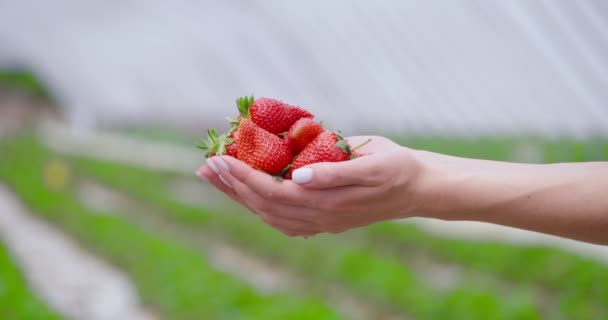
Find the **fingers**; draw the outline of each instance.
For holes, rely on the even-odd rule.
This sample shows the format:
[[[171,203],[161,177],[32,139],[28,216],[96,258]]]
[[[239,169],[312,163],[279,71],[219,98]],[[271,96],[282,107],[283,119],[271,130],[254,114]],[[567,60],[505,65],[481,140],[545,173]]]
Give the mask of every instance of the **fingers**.
[[[361,178],[358,183],[367,185],[352,185],[353,181],[345,186],[328,189],[318,189],[304,188],[288,180],[279,182],[269,175],[255,170],[240,161],[230,157],[213,157],[210,162],[217,163],[216,167],[221,177],[225,183],[232,186],[239,197],[253,203],[257,210],[267,212],[271,210],[296,218],[311,219],[311,215],[319,212],[328,210],[333,212],[352,209],[352,205],[359,205],[375,192],[369,185],[379,185],[390,181],[382,172],[378,173],[371,167],[382,161],[380,156],[378,160],[370,161],[369,165],[362,159],[356,159],[346,162],[357,162],[361,160],[363,164],[354,166],[363,170],[368,170],[371,174],[371,178]],[[350,177],[339,174],[330,174],[330,179],[320,178],[316,180],[317,185],[324,184],[330,186],[340,185],[340,181],[347,181]],[[323,163],[315,164],[313,170],[317,170],[315,174],[319,172],[328,172],[325,166],[332,166],[343,167],[342,163]],[[345,172],[351,169],[346,166]]]
[[[323,196],[319,191],[313,191],[305,189],[290,180],[277,181],[275,178],[263,172],[253,169],[246,164],[232,157],[227,156],[215,157],[211,158],[213,162],[224,163],[217,166],[220,171],[220,175],[224,176],[221,171],[229,172],[235,179],[242,183],[262,197],[275,202],[297,205],[305,205],[309,207],[316,207],[315,201]]]
[[[228,185],[221,181],[219,175],[217,175],[209,165],[200,167],[196,172],[196,175],[205,181],[209,182],[222,192],[229,196],[232,199],[242,204],[243,204],[242,200],[238,196]]]
[[[372,186],[377,185],[382,183],[386,172],[382,171],[385,167],[381,157],[374,154],[372,154],[347,161],[339,162],[327,162],[311,164],[295,170],[292,174],[292,181],[297,184],[309,189],[325,189],[351,185]]]
[[[243,162],[229,156],[213,157],[213,161],[224,163],[229,172],[238,180],[244,183],[261,195],[286,201],[290,203],[301,203],[311,196],[304,190],[317,189],[323,189],[351,185],[376,185],[382,183],[384,174],[381,158],[373,154],[347,161],[330,163],[328,162],[312,164],[294,171],[292,175],[292,180],[277,181],[271,176],[258,170],[254,170]]]
[[[232,174],[235,170],[227,171],[227,163],[222,164],[222,160],[217,158],[212,158],[209,162],[209,167],[214,167],[218,169],[219,175],[224,180],[217,179],[218,183],[223,189],[227,188],[221,181],[231,186],[230,191],[235,193],[245,206],[258,215],[265,222],[276,229],[289,236],[311,236],[324,231],[323,226],[316,221],[318,210],[312,210],[306,207],[294,206],[275,201],[270,200],[257,193],[247,185],[236,179]]]
[[[389,139],[379,136],[354,136],[346,139],[351,148],[356,148],[361,145],[363,146],[355,151],[362,156],[348,161],[328,163],[329,162],[308,165],[303,168],[297,169],[292,173],[292,181],[297,184],[309,189],[324,189],[351,185],[374,186],[384,183],[391,174],[391,170],[390,165],[398,161],[395,157],[387,156],[397,150],[401,149],[401,147]]]
[[[289,236],[304,235],[312,235],[323,232],[341,232],[355,225],[365,225],[367,220],[349,218],[363,207],[368,206],[370,200],[384,202],[385,195],[393,187],[395,172],[390,168],[400,162],[390,151],[387,155],[379,154],[372,154],[349,161],[337,163],[316,163],[301,169],[309,169],[310,181],[302,186],[291,180],[277,181],[270,175],[253,169],[244,163],[230,156],[214,157],[208,160],[208,164],[200,169],[198,173],[209,180],[212,184],[257,214],[265,222]],[[387,205],[382,204],[380,208],[387,212],[394,208]],[[299,183],[297,175],[293,177]]]
[[[230,172],[220,171],[220,173],[228,183],[232,185],[234,191],[243,202],[245,202],[247,207],[261,216],[264,214],[283,218],[301,222],[311,226],[315,225],[310,221],[316,211],[311,210],[305,207],[299,206],[294,206],[277,201],[270,200],[257,193],[246,185],[235,178]]]
[[[259,214],[261,219],[269,225],[283,233],[288,236],[310,236],[315,235],[320,232],[317,227],[309,223],[304,222],[291,219],[284,218],[279,216],[263,213]]]

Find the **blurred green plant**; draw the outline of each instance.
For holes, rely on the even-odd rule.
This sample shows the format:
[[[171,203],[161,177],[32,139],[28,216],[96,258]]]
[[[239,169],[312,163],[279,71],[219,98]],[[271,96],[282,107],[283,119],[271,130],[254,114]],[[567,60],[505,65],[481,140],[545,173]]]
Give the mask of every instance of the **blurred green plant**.
[[[47,99],[50,99],[50,95],[42,83],[33,72],[25,70],[0,70],[0,88],[4,88],[21,90],[36,97]]]
[[[164,222],[181,226],[177,229],[178,235],[165,235],[163,242],[181,239],[193,230],[230,242],[260,256],[281,264],[304,278],[305,289],[320,296],[328,294],[328,285],[337,284],[379,307],[421,319],[461,318],[466,319],[536,319],[540,317],[554,319],[608,319],[607,294],[608,268],[600,263],[555,249],[522,247],[501,243],[486,243],[451,240],[430,236],[409,225],[393,223],[384,223],[349,232],[339,236],[319,236],[314,239],[290,239],[267,227],[252,216],[243,216],[217,209],[211,210],[190,206],[173,199],[168,187],[178,176],[172,173],[152,171],[135,167],[82,158],[69,158],[68,162],[76,175],[96,181],[122,191],[156,209],[149,215],[161,215]],[[510,290],[489,285],[478,285],[484,279],[466,278],[452,289],[439,291],[430,287],[410,265],[415,264],[413,252],[429,253],[439,263],[454,263],[468,270],[476,270],[494,278],[511,284]],[[518,142],[510,139],[498,140],[458,141],[458,139],[430,139],[426,141],[421,138],[417,142],[421,148],[457,155],[504,160],[509,158]],[[608,159],[608,144],[601,140],[588,142],[540,143],[536,145],[545,162],[548,158],[547,154],[558,161],[575,161]],[[17,146],[27,146],[28,150],[20,152],[34,158],[53,156],[30,137],[3,151],[18,152]],[[153,305],[176,304],[171,298],[157,294]],[[120,232],[133,232],[126,228],[115,231],[117,239],[128,239]],[[151,230],[140,230],[153,240],[160,237]],[[201,249],[188,240],[178,246]],[[88,238],[93,247],[98,247],[97,238]],[[139,285],[154,281],[146,278],[135,282]],[[546,292],[548,296],[537,298],[536,291]],[[157,263],[158,257],[145,260],[149,264]],[[130,228],[137,228],[138,222],[132,219]],[[77,210],[93,214],[90,210],[81,207]],[[85,230],[94,230],[96,223],[92,223]],[[180,255],[173,258],[178,262],[185,257]],[[0,178],[3,163],[0,159]],[[41,202],[32,198],[30,202]],[[104,254],[116,256],[114,252]]]
[[[145,230],[124,220],[118,215],[105,215],[86,208],[77,200],[72,188],[52,190],[45,186],[42,176],[43,169],[48,162],[55,160],[56,156],[43,148],[31,137],[20,137],[0,145],[0,178],[8,184],[34,212],[53,222],[94,251],[123,269],[134,281],[144,303],[149,305],[164,318],[177,319],[336,319],[337,315],[324,303],[314,298],[284,294],[260,295],[246,284],[210,266],[205,257],[205,252],[199,248],[189,247]]]
[[[608,161],[608,139],[604,138],[575,139],[567,138],[545,139],[537,137],[499,137],[477,138],[443,137],[432,137],[414,136],[408,137],[398,136],[393,139],[402,145],[415,149],[421,149],[461,157],[485,159],[489,160],[548,163],[567,162],[596,161]]]
[[[30,291],[19,269],[12,261],[8,251],[4,246],[0,245],[0,319],[12,320],[25,319],[37,319],[44,320],[61,319],[58,315],[43,303]]]
[[[383,254],[371,247],[364,248],[355,236],[341,238],[322,236],[307,240],[286,237],[249,216],[244,216],[192,207],[172,199],[166,187],[175,176],[169,173],[156,173],[145,169],[83,158],[75,158],[71,160],[81,176],[88,176],[99,182],[130,194],[145,203],[161,210],[167,220],[180,223],[235,244],[270,260],[280,263],[306,277],[311,290],[323,295],[328,283],[339,284],[354,292],[361,298],[420,319],[439,319],[452,318],[475,319],[538,319],[539,315],[531,301],[520,297],[528,295],[527,288],[513,293],[506,293],[499,295],[495,292],[462,286],[447,292],[439,292],[432,289],[414,273],[408,265],[407,257]],[[456,303],[470,307],[454,308]]]
[[[546,313],[553,319],[587,318],[600,319],[608,315],[608,288],[594,283],[608,283],[608,268],[601,263],[552,248],[530,248],[500,243],[483,243],[444,239],[430,236],[409,225],[390,223],[379,224],[342,235],[343,241],[322,237],[312,240],[287,239],[258,222],[242,216],[235,218],[225,212],[218,213],[181,204],[167,196],[169,192],[166,187],[175,176],[169,173],[152,172],[144,169],[77,158],[74,163],[83,172],[108,185],[131,194],[141,200],[171,213],[170,219],[197,226],[206,232],[220,231],[223,237],[267,257],[272,258],[323,283],[334,280],[342,281],[351,289],[382,304],[389,303],[392,307],[422,318],[439,318],[450,315],[457,311],[465,318],[492,318],[510,314],[509,319],[521,314],[523,318],[536,318],[536,310],[531,307],[527,290],[531,286],[551,292],[559,300],[551,302]],[[446,295],[434,292],[418,281],[415,274],[407,266],[408,252],[407,247],[432,254],[440,261],[453,263],[491,274],[523,288],[509,296],[475,291],[470,288],[459,288]],[[507,141],[502,145],[484,149],[497,160],[508,156],[511,142]],[[474,305],[476,300],[486,308],[454,308],[454,301],[458,301],[458,305]],[[586,150],[585,145],[571,142],[574,150]],[[571,158],[563,157],[561,161],[576,161],[576,152]],[[468,150],[449,145],[455,151]],[[468,156],[479,156],[469,152]],[[443,151],[449,148],[435,148]],[[383,251],[389,255],[377,254]]]

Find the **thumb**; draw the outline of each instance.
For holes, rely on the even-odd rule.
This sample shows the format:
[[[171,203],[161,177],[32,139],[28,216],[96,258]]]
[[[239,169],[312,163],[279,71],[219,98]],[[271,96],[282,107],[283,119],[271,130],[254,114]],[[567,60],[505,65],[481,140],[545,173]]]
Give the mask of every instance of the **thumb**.
[[[326,162],[311,164],[293,171],[292,178],[293,182],[307,188],[321,189],[352,185],[376,185],[382,182],[383,176],[381,160],[373,154],[341,162]]]

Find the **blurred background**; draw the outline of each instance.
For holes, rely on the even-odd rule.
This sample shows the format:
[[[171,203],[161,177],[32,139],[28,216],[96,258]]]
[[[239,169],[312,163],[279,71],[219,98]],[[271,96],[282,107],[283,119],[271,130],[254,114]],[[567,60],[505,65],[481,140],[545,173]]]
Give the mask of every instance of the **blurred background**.
[[[234,98],[248,94],[277,98],[310,110],[331,129],[341,129],[345,135],[376,134],[387,136],[407,146],[467,157],[534,163],[608,160],[608,2],[600,0],[562,1],[342,1],[142,1],[0,0],[0,319],[608,319],[608,248],[489,224],[408,219],[306,240],[284,237],[193,176],[205,159],[193,146],[209,127],[227,128],[225,118],[236,114]]]

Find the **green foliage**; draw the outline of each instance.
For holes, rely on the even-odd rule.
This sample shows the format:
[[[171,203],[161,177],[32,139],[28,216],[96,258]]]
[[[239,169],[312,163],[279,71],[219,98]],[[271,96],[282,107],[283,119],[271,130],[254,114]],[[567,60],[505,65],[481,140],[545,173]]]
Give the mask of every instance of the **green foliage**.
[[[33,211],[56,224],[68,233],[125,271],[134,281],[144,303],[149,305],[164,318],[173,319],[334,319],[338,316],[324,304],[313,298],[282,294],[262,296],[244,283],[210,266],[206,260],[202,249],[186,246],[148,231],[117,216],[100,214],[82,206],[75,197],[71,189],[56,191],[49,190],[41,180],[43,166],[55,156],[41,148],[33,139],[24,138],[0,146],[0,176],[22,199]]]
[[[208,135],[207,138],[201,138],[201,142],[195,146],[204,151],[204,157],[208,158],[215,155],[220,156],[226,153],[226,146],[233,142],[233,139],[228,136],[230,135],[226,133],[222,134],[217,133],[216,129],[211,129],[207,131]]]
[[[263,257],[280,263],[306,277],[311,290],[324,294],[327,283],[337,283],[349,289],[359,297],[421,319],[443,319],[450,313],[456,300],[470,306],[478,306],[488,303],[492,307],[476,308],[461,308],[458,314],[467,319],[510,319],[515,314],[521,319],[538,319],[538,314],[530,301],[519,301],[515,304],[503,305],[502,300],[515,300],[509,293],[499,296],[495,293],[473,288],[461,287],[452,292],[438,292],[428,287],[410,268],[405,258],[380,253],[372,247],[363,248],[358,241],[345,235],[343,240],[322,235],[310,240],[288,238],[250,217],[192,207],[171,199],[165,187],[174,176],[170,174],[156,173],[144,169],[86,159],[73,159],[73,163],[81,174],[88,175],[100,182],[130,194],[146,203],[163,210],[166,219],[189,226],[206,233],[236,244]]]
[[[61,319],[58,315],[42,303],[29,289],[19,269],[14,265],[6,248],[0,245],[0,319],[12,320],[23,319]]]
[[[45,98],[49,98],[49,95],[42,83],[39,80],[32,72],[26,71],[4,71],[0,70],[0,88],[5,87],[5,88],[16,89],[22,90],[31,94],[38,97]]]
[[[288,238],[261,223],[253,215],[241,215],[225,210],[212,210],[190,206],[173,199],[168,187],[177,175],[112,163],[79,158],[67,159],[74,172],[121,191],[156,209],[148,214],[157,216],[167,224],[177,225],[176,234],[154,234],[151,230],[143,229],[135,218],[129,222],[113,217],[98,217],[83,226],[84,221],[96,216],[94,212],[84,208],[74,200],[71,191],[63,192],[70,200],[49,195],[48,189],[26,201],[46,214],[58,207],[78,214],[54,214],[48,217],[126,270],[136,282],[144,301],[168,315],[178,318],[192,318],[200,311],[193,301],[204,297],[220,307],[202,314],[223,317],[240,316],[217,313],[228,305],[248,315],[273,314],[276,310],[267,305],[301,305],[309,302],[323,313],[326,309],[315,300],[294,299],[294,295],[276,295],[268,300],[242,288],[242,284],[216,284],[228,288],[212,298],[198,292],[189,284],[214,280],[195,273],[191,268],[200,258],[201,248],[194,245],[193,237],[199,233],[237,245],[254,254],[280,264],[303,278],[303,289],[320,296],[328,295],[331,286],[338,285],[365,301],[390,311],[421,319],[602,319],[608,318],[608,277],[608,267],[595,261],[555,249],[538,247],[523,247],[502,243],[460,241],[431,236],[408,224],[382,223],[336,236],[324,235],[309,240]],[[521,141],[513,139],[487,139],[473,140],[412,138],[407,145],[462,156],[501,160],[510,160]],[[52,157],[34,139],[26,139],[0,150],[0,154],[11,154],[11,170],[3,170],[5,163],[4,156],[0,158],[0,178],[14,175],[12,185],[25,198],[30,197],[25,186],[37,185],[41,163],[35,159]],[[608,159],[608,144],[599,140],[582,142],[572,141],[550,142],[526,141],[540,151],[540,161],[579,161]],[[418,252],[429,255],[438,263],[456,264],[468,273],[457,286],[444,290],[432,289],[415,267]],[[484,283],[485,277],[508,284],[508,289]],[[218,272],[202,262],[197,272]],[[159,279],[171,279],[175,284],[161,286]],[[319,318],[312,307],[309,316]],[[34,174],[16,174],[28,170]],[[19,151],[27,146],[28,152]]]
[[[312,240],[288,239],[248,217],[235,217],[225,212],[218,213],[198,208],[192,208],[162,196],[168,192],[165,187],[174,176],[167,173],[156,173],[137,168],[88,160],[78,159],[76,163],[80,169],[97,179],[171,213],[171,219],[210,231],[219,230],[222,236],[259,254],[278,261],[312,278],[311,282],[339,281],[361,296],[421,318],[443,318],[452,311],[458,313],[460,318],[482,318],[533,319],[538,317],[540,298],[535,298],[528,293],[530,286],[549,292],[557,300],[542,308],[553,319],[586,318],[590,316],[600,319],[608,314],[606,305],[608,288],[593,283],[608,283],[608,268],[600,263],[555,249],[521,247],[503,243],[484,243],[444,239],[430,236],[409,225],[390,223],[377,224],[360,231],[354,231],[340,236],[341,241],[333,237],[322,237]],[[407,254],[412,250],[428,252],[440,261],[459,264],[466,268],[496,276],[520,289],[511,294],[486,292],[469,288],[466,284],[447,294],[434,292],[421,282],[408,267]],[[468,146],[461,148],[451,143],[436,142],[430,146],[441,152],[458,150],[460,155],[500,160],[510,156],[513,143],[509,141],[493,145],[487,141],[480,142],[488,153],[484,157],[474,142],[468,142]],[[581,160],[573,152],[571,157],[561,157],[561,161]],[[578,144],[573,150],[588,150],[587,144]],[[540,147],[547,150],[551,143]],[[455,304],[469,307],[455,308]],[[141,180],[149,182],[142,187]],[[152,176],[156,182],[149,183]]]
[[[246,96],[237,98],[236,102],[239,113],[241,117],[249,119],[251,115],[250,114],[250,109],[253,104],[255,99],[253,95],[252,95],[248,97]]]
[[[412,137],[396,137],[394,140],[410,148],[426,150],[456,156],[501,161],[522,161],[516,157],[516,152],[519,147],[525,146],[538,153],[540,162],[548,163],[592,161],[608,161],[608,140],[598,138],[579,140],[562,138],[554,140],[550,140],[531,137],[478,138],[438,137],[430,137],[414,136]]]

